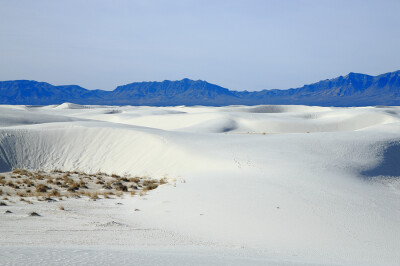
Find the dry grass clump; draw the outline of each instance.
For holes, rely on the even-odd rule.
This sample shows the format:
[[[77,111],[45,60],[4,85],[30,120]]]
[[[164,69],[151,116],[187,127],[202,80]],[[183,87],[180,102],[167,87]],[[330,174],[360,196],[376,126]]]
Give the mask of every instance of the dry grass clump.
[[[140,182],[140,178],[139,177],[135,177],[133,178],[129,178],[128,181],[132,183],[139,183]]]
[[[49,195],[49,196],[58,197],[61,195],[59,191],[58,190],[54,188],[55,189],[52,189]]]
[[[36,188],[36,191],[40,193],[47,192],[47,190],[51,189],[47,186],[43,184],[37,184],[35,188]]]
[[[21,169],[15,168],[17,169],[13,169],[12,173],[14,174],[23,175],[27,175],[28,173],[29,172],[25,169]]]

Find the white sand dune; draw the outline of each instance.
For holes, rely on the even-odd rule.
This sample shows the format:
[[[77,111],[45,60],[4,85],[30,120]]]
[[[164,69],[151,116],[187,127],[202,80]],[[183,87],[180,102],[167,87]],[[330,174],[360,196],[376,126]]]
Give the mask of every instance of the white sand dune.
[[[302,106],[157,107],[77,106],[70,103],[59,106],[37,107],[0,106],[0,171],[8,171],[14,167],[72,170],[77,169],[88,172],[103,171],[109,173],[147,175],[159,178],[165,176],[177,178],[177,186],[165,186],[151,192],[148,197],[123,198],[123,205],[117,208],[112,203],[97,201],[91,215],[87,215],[87,209],[95,203],[71,200],[67,203],[74,212],[56,215],[41,205],[35,208],[48,215],[36,223],[30,218],[16,214],[30,206],[15,206],[15,216],[0,215],[1,239],[0,255],[15,253],[20,246],[33,245],[41,252],[46,250],[49,258],[45,263],[52,264],[51,257],[67,262],[64,254],[86,254],[98,259],[104,247],[96,248],[99,237],[108,250],[111,245],[110,257],[121,256],[153,259],[154,264],[238,264],[397,265],[400,260],[399,244],[400,232],[400,107],[333,108]],[[96,231],[96,238],[92,236],[95,222],[109,223],[110,219],[119,223],[157,230],[139,233],[123,229]],[[26,248],[20,250],[26,257],[7,257],[7,262],[24,262],[30,251]],[[61,236],[68,248],[56,244]],[[39,235],[49,229],[57,230],[47,235]],[[75,232],[82,229],[83,224],[90,230]],[[16,225],[23,231],[16,235]],[[133,212],[136,207],[142,211]]]

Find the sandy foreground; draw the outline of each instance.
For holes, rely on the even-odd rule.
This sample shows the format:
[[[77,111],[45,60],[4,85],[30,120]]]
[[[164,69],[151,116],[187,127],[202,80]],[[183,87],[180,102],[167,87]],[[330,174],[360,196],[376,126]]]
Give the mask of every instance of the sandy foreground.
[[[16,168],[71,171],[139,176],[170,181],[141,196],[125,194],[121,197],[101,198],[94,201],[88,197],[59,199],[49,202],[32,199],[32,205],[9,196],[6,206],[0,206],[0,265],[40,265],[90,264],[147,265],[400,265],[400,107],[333,108],[301,106],[155,107],[84,106],[66,103],[61,105],[39,107],[19,106],[0,106],[0,175]],[[39,213],[38,217],[30,216],[31,211]]]

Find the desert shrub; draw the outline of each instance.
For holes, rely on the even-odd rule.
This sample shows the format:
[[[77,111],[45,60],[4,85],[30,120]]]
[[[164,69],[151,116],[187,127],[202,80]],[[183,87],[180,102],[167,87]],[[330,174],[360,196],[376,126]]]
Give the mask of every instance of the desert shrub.
[[[106,185],[108,184],[104,185],[103,184],[103,188],[108,190],[112,189],[111,185]]]
[[[64,182],[65,181],[70,179],[70,174],[67,173],[63,175],[62,178],[63,180],[64,178]]]
[[[21,197],[22,198],[27,196],[26,193],[26,192],[19,191],[21,192],[17,192],[17,196]]]
[[[60,196],[60,192],[56,189],[53,189],[50,193],[49,195],[52,196],[56,197]]]
[[[15,188],[15,183],[14,185],[13,181],[9,180],[11,181],[9,181],[5,184],[11,188]]]
[[[142,183],[142,185],[147,187],[157,183],[159,182],[156,180],[144,180]]]
[[[50,172],[52,173],[62,173],[62,171],[58,169],[55,169]]]
[[[41,193],[48,192],[46,191],[50,188],[43,184],[39,184],[37,185],[36,186],[36,190],[37,192]]]
[[[72,182],[69,186],[67,190],[71,192],[76,192],[74,191],[79,190],[80,186],[78,183],[74,182]]]
[[[113,184],[114,188],[119,191],[127,192],[128,190],[127,186],[124,185],[120,182],[116,182],[114,183]]]
[[[140,182],[140,178],[139,177],[135,177],[133,178],[129,178],[129,182],[139,183]]]
[[[32,212],[28,215],[31,216],[38,216],[36,217],[41,216],[39,214],[35,212]]]
[[[90,194],[90,199],[95,200],[96,200],[100,197],[98,197],[98,193],[94,193]]]
[[[22,175],[27,175],[28,173],[29,172],[25,169],[21,169],[17,168],[15,169],[13,169],[12,173]]]
[[[30,201],[23,198],[21,198],[20,201],[22,201],[28,204],[32,204],[34,203]]]
[[[39,180],[44,180],[45,178],[45,176],[41,174],[37,174],[39,175],[35,175],[34,178],[34,179]]]
[[[24,179],[23,182],[25,184],[29,187],[33,185],[33,182],[32,181],[28,179]]]
[[[147,185],[145,189],[150,190],[156,189],[158,186],[158,184],[154,183],[150,183],[152,184]]]

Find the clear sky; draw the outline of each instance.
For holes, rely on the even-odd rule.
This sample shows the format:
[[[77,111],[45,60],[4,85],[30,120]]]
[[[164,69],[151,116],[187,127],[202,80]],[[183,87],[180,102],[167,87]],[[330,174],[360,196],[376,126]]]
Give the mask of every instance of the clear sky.
[[[235,90],[287,89],[353,72],[375,75],[400,69],[400,1],[338,0],[323,0],[305,1],[301,0],[227,1],[209,0],[186,1],[170,0],[161,1],[141,0],[0,0],[0,80],[29,79],[48,82],[56,85],[77,84],[89,89],[113,89],[118,85],[139,81],[177,80],[182,78],[201,79]]]

